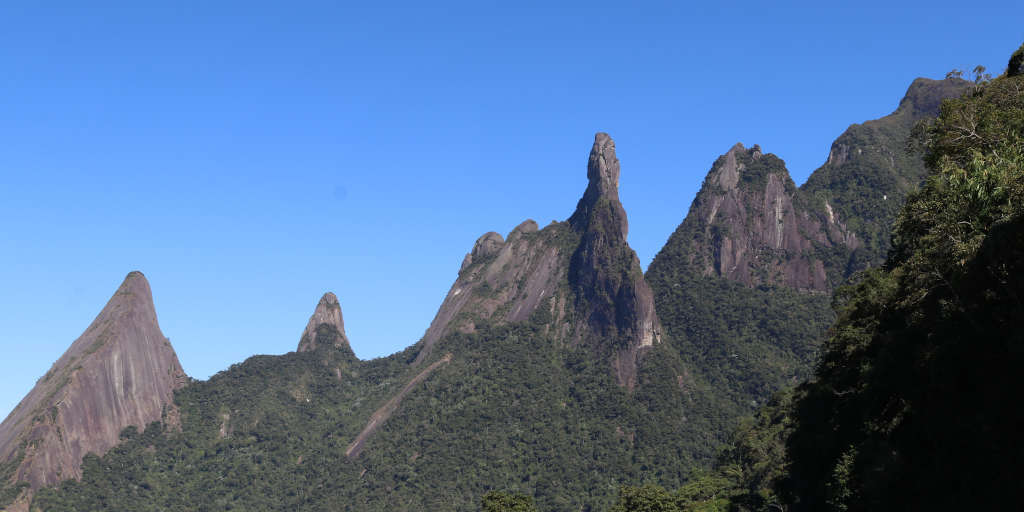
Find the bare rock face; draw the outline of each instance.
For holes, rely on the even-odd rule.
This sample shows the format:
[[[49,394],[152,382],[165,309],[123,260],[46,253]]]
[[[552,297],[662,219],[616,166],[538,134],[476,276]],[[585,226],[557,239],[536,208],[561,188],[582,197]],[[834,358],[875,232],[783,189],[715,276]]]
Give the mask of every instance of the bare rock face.
[[[684,264],[686,273],[707,277],[722,277],[748,286],[777,285],[810,292],[828,292],[858,270],[882,263],[888,250],[890,228],[908,193],[916,187],[926,174],[921,158],[903,150],[914,123],[937,114],[942,100],[962,93],[970,84],[960,79],[935,80],[915,79],[895,112],[883,118],[852,125],[833,143],[824,165],[815,171],[798,190],[780,158],[762,152],[758,146],[748,149],[739,143],[715,161],[684,220],[652,264],[653,269]]]
[[[829,253],[837,246],[850,251],[857,247],[859,242],[831,210],[819,211],[802,199],[783,162],[772,154],[763,154],[757,145],[748,150],[741,144],[736,144],[714,164],[677,234],[687,240],[689,262],[704,276],[714,275],[737,281],[749,286],[766,285],[781,285],[800,290],[827,291],[834,285],[820,256]]]
[[[331,347],[340,350],[354,357],[345,332],[343,317],[339,301],[334,293],[328,292],[322,296],[301,337],[297,348],[298,352],[314,351],[320,346]]]
[[[565,266],[565,251],[560,245],[559,241],[572,235],[563,227],[554,225],[538,232],[536,222],[528,220],[512,231],[506,240],[496,233],[491,232],[481,236],[474,245],[472,252],[466,256],[458,277],[451,288],[421,341],[423,346],[415,360],[417,364],[428,357],[435,343],[449,331],[473,332],[479,322],[503,323],[524,321],[539,307],[543,299],[551,299],[559,288],[559,278],[565,276],[561,269]]]
[[[169,341],[160,331],[148,282],[141,272],[132,272],[87,329],[54,364],[48,372],[0,425],[0,464],[18,464],[11,482],[27,482],[31,490],[54,485],[66,479],[81,478],[81,457],[90,452],[101,455],[118,443],[121,431],[132,424],[142,430],[149,423],[161,420],[173,405],[173,391],[185,385],[187,378]]]
[[[427,360],[437,342],[449,331],[473,332],[481,323],[501,324],[533,320],[543,324],[543,331],[569,343],[586,343],[608,357],[620,384],[632,388],[636,382],[637,365],[645,348],[659,342],[661,328],[654,309],[652,292],[645,282],[638,259],[626,240],[628,225],[625,212],[618,198],[619,165],[613,140],[606,134],[598,132],[588,162],[588,186],[574,213],[567,222],[558,222],[541,229],[530,219],[517,226],[505,239],[493,232],[481,236],[463,262],[459,275],[422,340],[416,363]]]

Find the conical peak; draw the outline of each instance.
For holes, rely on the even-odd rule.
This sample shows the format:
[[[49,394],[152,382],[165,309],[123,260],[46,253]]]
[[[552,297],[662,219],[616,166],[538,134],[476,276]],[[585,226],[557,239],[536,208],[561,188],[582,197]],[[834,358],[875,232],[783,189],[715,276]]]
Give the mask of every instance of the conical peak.
[[[121,302],[127,297],[131,296],[130,303],[153,309],[153,302],[151,289],[147,279],[141,271],[131,271],[125,278],[117,290],[108,303],[108,306],[115,302]]]
[[[300,339],[297,351],[302,352],[315,350],[319,345],[327,343],[336,347],[350,350],[345,331],[341,307],[336,295],[331,292],[327,292],[321,298]]]
[[[89,451],[101,455],[119,442],[119,434],[126,426],[135,425],[141,430],[151,422],[161,420],[167,407],[173,407],[173,391],[186,383],[186,377],[170,343],[159,329],[149,284],[141,272],[130,272],[90,326],[71,345],[0,426],[0,460],[9,461],[16,448],[27,443],[34,447],[19,464],[16,480],[29,483],[32,489],[55,484],[64,479],[81,477],[81,458]]]
[[[620,172],[620,168],[616,153],[614,140],[606,133],[600,132],[595,135],[595,140],[589,157],[588,168],[588,196],[592,193],[598,197],[604,197],[618,199],[618,188]]]

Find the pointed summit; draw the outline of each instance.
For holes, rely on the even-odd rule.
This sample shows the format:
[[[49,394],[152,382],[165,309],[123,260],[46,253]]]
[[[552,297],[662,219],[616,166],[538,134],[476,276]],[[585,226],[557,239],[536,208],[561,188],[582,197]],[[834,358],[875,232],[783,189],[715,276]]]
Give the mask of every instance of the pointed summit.
[[[576,231],[585,231],[592,221],[594,211],[599,208],[601,200],[606,200],[610,207],[605,220],[614,224],[615,235],[625,241],[628,229],[625,212],[619,200],[618,188],[620,172],[619,161],[616,154],[614,141],[607,133],[598,132],[589,156],[587,172],[588,186],[569,222]]]
[[[626,241],[628,226],[625,212],[618,198],[619,164],[613,139],[607,133],[596,133],[587,167],[588,185],[574,213],[567,222],[555,222],[539,230],[535,221],[529,219],[516,227],[505,239],[493,232],[482,235],[464,259],[458,277],[420,343],[421,349],[413,364],[420,364],[430,358],[435,345],[447,334],[453,332],[472,333],[480,326],[536,321],[543,333],[570,344],[585,344],[600,357],[610,361],[613,372],[621,385],[631,388],[636,385],[636,373],[642,353],[660,340],[660,324],[654,309],[652,292],[645,282],[639,260]]]
[[[583,337],[626,340],[625,346],[613,354],[613,367],[620,384],[629,388],[635,386],[637,369],[642,350],[660,341],[661,327],[654,308],[652,291],[644,280],[641,266],[635,253],[627,243],[628,223],[625,211],[618,197],[620,166],[616,155],[614,142],[608,134],[602,132],[595,134],[595,141],[588,162],[588,186],[569,223],[582,237],[570,260],[568,279],[573,290],[577,309],[582,315]]]
[[[686,263],[698,275],[723,277],[751,287],[763,285],[781,285],[800,290],[829,291],[836,280],[819,254],[834,254],[856,246],[856,239],[848,235],[845,227],[834,215],[829,217],[825,206],[815,210],[813,203],[801,197],[782,160],[772,154],[763,154],[757,144],[749,149],[737,143],[714,162],[683,223],[671,237],[663,250],[676,253],[675,260]]]
[[[12,481],[0,484],[27,482],[32,490],[56,484],[67,478],[81,478],[81,457],[90,452],[102,454],[119,442],[120,432],[131,424],[142,430],[151,422],[161,420],[166,410],[172,407],[173,391],[185,384],[187,378],[169,341],[160,331],[148,282],[141,272],[131,272],[92,323],[58,360],[0,426],[0,464],[9,464],[16,468]]]
[[[328,292],[322,296],[301,337],[297,350],[299,352],[315,351],[319,346],[332,346],[352,354],[345,331],[341,307],[335,294]]]

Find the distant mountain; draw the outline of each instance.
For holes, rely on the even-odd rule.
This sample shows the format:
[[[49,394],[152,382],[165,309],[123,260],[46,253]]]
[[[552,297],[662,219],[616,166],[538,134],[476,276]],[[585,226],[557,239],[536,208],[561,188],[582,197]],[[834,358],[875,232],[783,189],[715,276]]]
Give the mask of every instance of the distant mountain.
[[[181,412],[181,433],[155,423],[103,457],[87,456],[83,481],[64,482],[58,491],[43,490],[35,502],[45,510],[108,508],[128,510],[150,507],[178,510],[215,506],[259,510],[477,510],[480,496],[490,489],[519,489],[534,496],[543,507],[554,510],[604,509],[613,501],[618,486],[655,472],[666,481],[681,482],[692,468],[708,463],[715,447],[706,419],[715,409],[703,397],[706,392],[662,336],[653,300],[634,251],[626,244],[627,218],[618,197],[619,163],[611,137],[602,133],[596,135],[587,164],[588,186],[570,219],[540,228],[532,221],[523,222],[505,237],[490,232],[477,239],[423,339],[401,353],[365,362],[353,358],[345,335],[339,300],[328,292],[320,302],[301,337],[299,351],[281,356],[257,356],[178,392],[175,400]]]
[[[960,97],[972,84],[959,78],[936,80],[918,78],[912,82],[896,111],[880,119],[852,125],[832,144],[826,163],[810,175],[800,190],[817,209],[842,222],[859,242],[856,253],[849,262],[845,274],[880,264],[884,261],[890,246],[890,230],[909,193],[917,189],[927,174],[920,153],[906,151],[907,140],[916,122],[937,117],[942,100]]]
[[[160,331],[148,282],[140,272],[131,272],[107,304],[88,328],[68,349],[0,425],[0,460],[4,487],[0,493],[0,506],[8,505],[8,510],[26,510],[31,492],[45,486],[51,486],[69,478],[81,478],[81,458],[88,453],[102,454],[119,443],[121,431],[130,426],[143,427],[153,421],[163,421],[172,427],[177,424],[177,412],[172,403],[173,391],[183,386],[187,380],[170,342]],[[20,493],[25,488],[25,494],[10,504]]]
[[[1024,77],[1019,74],[1024,45],[1010,59],[1005,74],[991,81],[980,80],[966,95],[943,104],[941,114],[919,133],[928,175],[897,215],[886,263],[865,273],[857,283],[836,293],[839,318],[829,332],[812,378],[774,399],[736,432],[710,476],[680,490],[677,510],[810,511],[1023,510],[1024,504],[1018,485],[1023,449],[1024,411],[1015,405],[1024,392],[1019,373],[1024,361],[1024,207]]]
[[[970,85],[961,79],[931,80],[920,78],[912,83],[896,111],[888,116],[852,126],[833,143],[827,162],[798,189],[793,182],[782,160],[755,145],[749,150],[739,143],[715,161],[685,218],[647,269],[646,277],[655,293],[655,302],[667,336],[671,338],[697,379],[708,383],[712,400],[722,409],[715,431],[726,437],[737,417],[756,411],[774,391],[796,384],[810,375],[821,341],[835,317],[830,304],[832,290],[848,281],[856,272],[884,261],[895,216],[909,192],[918,186],[926,173],[922,159],[904,150],[914,124],[937,114],[942,99],[960,96]]]
[[[776,285],[802,291],[828,291],[844,275],[826,271],[825,261],[833,252],[846,253],[861,245],[858,240],[835,215],[818,210],[806,202],[791,179],[783,161],[772,154],[763,154],[759,146],[747,149],[741,144],[737,144],[714,163],[684,220],[652,263],[655,272],[687,272],[698,277],[721,277],[751,287]],[[665,265],[680,267],[666,270]]]
[[[497,489],[529,494],[543,510],[606,510],[623,484],[652,480],[668,486],[680,485],[697,469],[708,466],[741,416],[755,410],[777,389],[807,377],[833,314],[828,295],[859,269],[878,261],[885,246],[876,239],[887,216],[856,211],[854,196],[890,190],[867,187],[849,191],[860,175],[914,177],[895,156],[883,169],[876,159],[857,159],[901,145],[931,101],[965,84],[918,80],[894,116],[866,124],[880,139],[867,143],[853,141],[818,172],[835,176],[826,188],[796,187],[779,157],[737,144],[714,163],[689,213],[645,274],[626,240],[628,225],[618,194],[620,166],[611,137],[597,133],[587,163],[588,186],[570,218],[541,228],[529,219],[504,236],[492,231],[477,238],[423,338],[402,352],[370,361],[357,360],[349,347],[338,297],[325,293],[300,338],[298,351],[281,356],[256,356],[174,394],[181,422],[157,422],[123,433],[123,442],[102,456],[86,455],[81,478],[39,490],[33,504],[43,510],[239,508],[247,510],[476,510],[483,493]]]
[[[507,241],[494,231],[481,236],[464,260],[458,277],[422,340],[416,364],[428,358],[438,340],[449,332],[473,333],[480,322],[501,325],[524,322],[539,312],[544,334],[551,335],[570,345],[585,344],[610,359],[619,384],[632,388],[636,383],[637,363],[643,351],[660,341],[661,327],[654,308],[652,292],[645,282],[639,260],[626,241],[628,226],[625,212],[618,197],[619,165],[613,140],[605,133],[597,133],[588,164],[588,187],[569,221],[551,224],[540,231],[533,220],[524,221],[510,233]]]

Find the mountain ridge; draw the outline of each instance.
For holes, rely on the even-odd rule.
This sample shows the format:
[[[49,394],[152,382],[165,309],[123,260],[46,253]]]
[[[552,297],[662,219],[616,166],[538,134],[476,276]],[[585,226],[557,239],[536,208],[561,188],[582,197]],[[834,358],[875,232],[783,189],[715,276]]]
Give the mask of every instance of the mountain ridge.
[[[706,464],[739,414],[753,409],[782,384],[808,373],[819,339],[833,318],[826,294],[848,276],[861,238],[841,209],[796,187],[780,159],[755,147],[734,146],[714,164],[680,229],[691,236],[671,238],[645,275],[626,239],[629,224],[618,196],[619,165],[612,137],[598,132],[587,160],[588,185],[570,218],[541,228],[529,219],[504,236],[492,231],[479,236],[462,262],[454,282],[422,339],[400,353],[362,362],[350,352],[337,297],[325,293],[304,330],[297,351],[281,356],[255,356],[177,394],[182,433],[155,424],[102,457],[86,457],[87,479],[45,491],[39,501],[57,510],[102,500],[129,509],[153,502],[174,509],[195,507],[200,499],[247,508],[355,507],[359,509],[474,508],[478,495],[495,484],[524,489],[548,509],[567,510],[608,506],[615,486],[656,475],[662,482],[682,482],[691,467]],[[828,160],[837,167],[857,160],[854,146]],[[912,111],[931,104],[923,99],[906,101]],[[233,490],[246,481],[252,486],[244,496]],[[220,482],[203,477],[211,471],[226,475]],[[177,492],[180,488],[200,489],[195,497]],[[159,484],[142,488],[129,483],[142,480]],[[682,262],[664,260],[673,250]],[[753,258],[764,247],[767,258]],[[687,250],[695,239],[700,251]]]

